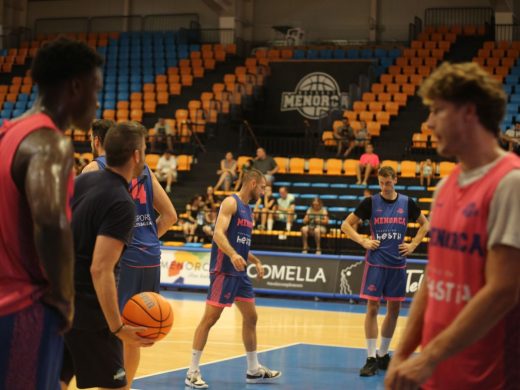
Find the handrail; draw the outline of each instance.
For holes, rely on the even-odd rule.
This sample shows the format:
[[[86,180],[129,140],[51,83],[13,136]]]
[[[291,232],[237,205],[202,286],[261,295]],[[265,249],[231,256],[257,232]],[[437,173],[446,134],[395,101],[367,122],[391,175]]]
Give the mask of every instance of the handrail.
[[[444,25],[448,26],[453,25],[483,25],[487,23],[492,23],[494,18],[494,10],[490,7],[437,7],[435,8],[428,8],[425,10],[424,23],[427,26],[437,26]]]
[[[244,124],[256,147],[256,149],[260,148],[260,145],[254,132],[254,131],[247,120],[244,120],[243,122]]]

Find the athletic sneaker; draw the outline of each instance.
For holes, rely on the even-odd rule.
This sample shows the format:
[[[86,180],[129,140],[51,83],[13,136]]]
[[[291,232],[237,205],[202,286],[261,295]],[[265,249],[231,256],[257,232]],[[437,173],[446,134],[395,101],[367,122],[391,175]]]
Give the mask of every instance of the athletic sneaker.
[[[390,355],[388,353],[381,357],[377,355],[376,356],[378,365],[378,369],[383,370],[387,370],[388,367],[391,359]]]
[[[192,372],[188,372],[185,381],[185,385],[191,388],[201,389],[205,389],[209,387],[207,383],[202,379],[201,374],[199,370]]]
[[[246,379],[247,383],[268,383],[278,379],[283,375],[280,371],[270,370],[268,367],[260,366],[256,374],[251,374],[247,373]]]
[[[373,376],[377,374],[378,370],[378,363],[376,358],[374,357],[368,357],[364,366],[360,371],[360,376],[364,377]]]

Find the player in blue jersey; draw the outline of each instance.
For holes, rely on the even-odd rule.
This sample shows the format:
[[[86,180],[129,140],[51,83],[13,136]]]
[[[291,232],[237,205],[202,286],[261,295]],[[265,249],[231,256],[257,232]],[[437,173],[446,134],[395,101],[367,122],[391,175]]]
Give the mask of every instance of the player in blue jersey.
[[[124,250],[120,263],[120,277],[118,287],[119,306],[122,311],[126,303],[133,295],[146,291],[159,292],[160,280],[160,260],[161,254],[159,237],[165,234],[171,225],[177,221],[176,211],[168,196],[146,163],[141,175],[130,183],[130,193],[135,202],[136,210],[136,217],[131,244]],[[107,120],[97,120],[93,122],[91,138],[92,150],[95,160],[85,167],[82,173],[106,168],[105,153],[103,147],[104,136],[114,122]],[[125,344],[125,366],[127,381],[130,387],[140,361],[140,348]],[[159,217],[155,219],[155,210],[159,213]]]
[[[230,306],[235,303],[243,318],[243,340],[247,357],[247,370],[246,379],[247,383],[266,383],[278,379],[282,372],[271,370],[259,364],[257,354],[256,326],[257,316],[255,305],[253,287],[246,272],[247,260],[256,266],[258,277],[262,279],[264,271],[260,260],[250,252],[253,223],[253,218],[249,203],[255,202],[263,195],[266,185],[266,181],[262,173],[255,168],[244,173],[242,185],[239,193],[228,197],[222,202],[217,219],[213,238],[210,267],[210,285],[207,298],[205,312],[195,332],[193,343],[192,361],[184,383],[191,388],[209,388],[200,375],[199,362],[211,328],[218,320],[224,308]]]
[[[367,299],[367,313],[365,319],[365,333],[367,341],[368,357],[365,365],[360,371],[360,376],[371,376],[376,374],[379,369],[386,370],[390,360],[388,352],[390,343],[396,326],[401,304],[405,297],[406,289],[406,256],[410,255],[422,241],[429,229],[429,222],[412,199],[395,191],[395,185],[397,181],[396,173],[393,168],[386,166],[379,169],[378,178],[381,193],[364,199],[354,212],[350,214],[342,224],[342,230],[349,238],[363,246],[367,250],[365,267],[360,296]],[[381,330],[381,341],[379,349],[376,354],[378,331],[377,318],[381,297],[387,301],[387,312]],[[410,243],[403,243],[409,221],[416,221],[420,226],[416,235]],[[362,220],[370,220],[371,237],[367,238],[358,234],[354,228]]]

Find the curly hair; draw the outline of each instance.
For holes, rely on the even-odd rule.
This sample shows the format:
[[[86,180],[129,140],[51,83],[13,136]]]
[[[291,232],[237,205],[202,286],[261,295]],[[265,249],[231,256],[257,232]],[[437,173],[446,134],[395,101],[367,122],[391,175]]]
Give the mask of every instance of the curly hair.
[[[83,42],[76,41],[65,38],[59,38],[44,45],[37,53],[32,63],[31,74],[34,81],[41,91],[76,77],[80,77],[88,74],[97,68],[101,68],[103,64],[103,59],[98,53]]]
[[[499,125],[505,113],[506,100],[506,95],[502,88],[501,84],[497,80],[478,64],[474,63],[463,63],[453,64],[445,62],[438,68],[424,81],[419,90],[418,94],[422,97],[423,101],[426,105],[431,105],[432,101],[436,99],[444,100],[458,105],[470,103],[474,104],[476,108],[476,113],[481,124],[489,131],[496,135],[500,132]]]

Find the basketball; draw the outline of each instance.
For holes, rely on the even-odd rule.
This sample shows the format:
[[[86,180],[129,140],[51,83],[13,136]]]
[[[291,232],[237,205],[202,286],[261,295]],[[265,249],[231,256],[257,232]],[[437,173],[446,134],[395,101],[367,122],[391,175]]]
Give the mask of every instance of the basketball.
[[[145,292],[134,295],[126,304],[123,311],[123,322],[128,325],[135,326],[140,326],[148,328],[147,330],[138,334],[139,336],[157,341],[165,337],[169,332],[173,324],[174,315],[171,306],[165,298],[158,294],[153,292]]]

